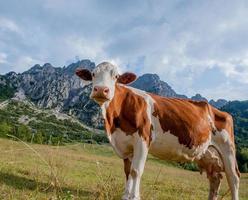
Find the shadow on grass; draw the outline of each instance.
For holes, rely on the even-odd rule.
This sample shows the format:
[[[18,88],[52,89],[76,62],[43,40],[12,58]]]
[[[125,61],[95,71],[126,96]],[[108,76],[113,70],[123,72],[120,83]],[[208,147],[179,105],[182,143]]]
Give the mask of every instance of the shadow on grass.
[[[41,182],[39,182],[35,180],[28,178],[16,175],[6,172],[0,172],[0,183],[5,184],[12,187],[16,189],[23,190],[36,190],[43,193],[47,193],[51,192],[55,190],[55,188],[50,185],[52,184]],[[89,191],[84,190],[80,189],[77,189],[69,187],[61,187],[60,190],[62,194],[66,194],[69,190],[72,194],[75,194],[79,196],[90,196],[92,193]]]

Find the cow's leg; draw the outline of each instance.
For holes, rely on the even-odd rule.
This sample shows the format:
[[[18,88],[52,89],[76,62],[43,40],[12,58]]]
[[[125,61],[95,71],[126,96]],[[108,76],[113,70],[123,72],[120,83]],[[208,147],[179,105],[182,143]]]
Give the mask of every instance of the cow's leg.
[[[220,188],[221,179],[222,177],[221,173],[215,173],[215,172],[212,174],[208,174],[209,184],[210,188],[209,191],[209,195],[208,199],[211,200],[217,200],[218,193]]]
[[[224,166],[226,176],[231,192],[232,196],[232,200],[236,200],[240,199],[238,197],[239,181],[239,177],[236,168],[236,160],[235,153],[231,146],[229,144],[228,148],[224,148],[227,150],[225,152],[224,150],[222,154]]]
[[[139,200],[140,198],[140,185],[141,177],[143,173],[146,160],[148,152],[148,146],[146,142],[139,136],[138,137],[136,141],[136,144],[134,144],[134,149],[133,156],[129,178],[131,178],[133,182],[131,192],[130,199],[133,200]]]
[[[214,140],[216,149],[218,149],[222,159],[224,167],[224,169],[230,190],[231,190],[232,200],[238,200],[239,179],[239,173],[237,167],[235,152],[234,146],[228,135],[227,131],[223,130],[214,136],[213,139]]]
[[[122,198],[122,200],[129,200],[131,192],[132,184],[133,183],[132,180],[131,176],[130,176],[131,162],[128,158],[123,160],[124,162],[124,170],[126,177],[126,181],[125,192]]]

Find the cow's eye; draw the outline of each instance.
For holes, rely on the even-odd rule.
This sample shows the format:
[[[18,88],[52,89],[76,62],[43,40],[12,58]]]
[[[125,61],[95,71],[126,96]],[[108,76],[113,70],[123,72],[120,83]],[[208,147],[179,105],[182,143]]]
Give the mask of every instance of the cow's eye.
[[[115,79],[118,79],[119,76],[117,75],[116,74]]]
[[[95,77],[95,75],[96,74],[92,73],[92,77]]]

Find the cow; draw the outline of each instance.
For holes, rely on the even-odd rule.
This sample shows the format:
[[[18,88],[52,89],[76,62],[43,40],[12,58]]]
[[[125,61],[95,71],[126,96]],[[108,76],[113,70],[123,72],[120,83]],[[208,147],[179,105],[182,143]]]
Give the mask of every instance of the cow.
[[[225,172],[233,200],[238,200],[239,179],[240,175],[236,161],[233,124],[233,119],[228,113],[220,111],[204,101],[196,101],[185,99],[163,97],[127,86],[127,85],[136,80],[136,74],[128,72],[120,75],[116,66],[108,62],[98,64],[92,72],[86,69],[77,69],[75,74],[85,81],[92,83],[92,90],[90,97],[100,105],[105,123],[106,133],[110,143],[117,154],[124,161],[124,170],[126,177],[126,182],[125,189],[122,200],[140,200],[140,183],[148,153],[161,159],[182,162],[194,162],[198,165],[201,172],[205,171],[209,180],[209,199],[213,200],[217,199],[219,189],[222,176],[222,172]]]

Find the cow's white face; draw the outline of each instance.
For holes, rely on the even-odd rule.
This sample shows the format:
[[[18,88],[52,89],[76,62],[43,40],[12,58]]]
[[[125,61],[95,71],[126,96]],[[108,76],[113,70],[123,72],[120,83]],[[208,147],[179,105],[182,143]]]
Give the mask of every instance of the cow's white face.
[[[92,74],[92,81],[93,87],[91,94],[91,98],[95,100],[100,103],[102,102],[100,101],[110,100],[113,98],[115,91],[115,85],[117,80],[119,76],[117,69],[115,66],[109,63],[105,63],[105,62],[100,64],[92,71],[91,76]]]
[[[117,67],[112,64],[107,62],[104,62],[100,64],[91,72],[86,69],[79,69],[75,72],[79,77],[86,81],[91,81],[93,85],[91,94],[91,98],[95,100],[98,104],[102,105],[104,102],[112,100],[114,96],[116,83],[128,84],[132,82],[136,79],[136,75],[132,73],[125,73],[121,75],[119,75],[117,68]]]

